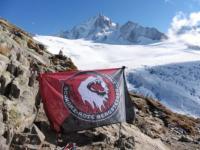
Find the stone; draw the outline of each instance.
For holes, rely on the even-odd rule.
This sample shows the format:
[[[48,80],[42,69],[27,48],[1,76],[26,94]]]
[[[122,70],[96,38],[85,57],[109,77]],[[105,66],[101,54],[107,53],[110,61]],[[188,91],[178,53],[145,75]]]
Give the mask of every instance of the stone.
[[[35,124],[34,124],[32,128],[32,129],[31,133],[34,134],[36,134],[42,143],[45,139],[45,136],[44,135]]]
[[[16,67],[12,62],[10,63],[9,63],[7,67],[7,71],[14,75],[16,68]]]
[[[10,60],[4,56],[0,54],[0,74],[4,72],[5,71],[7,67],[7,62]]]
[[[27,144],[24,146],[24,148],[30,150],[28,149],[33,150],[40,150],[41,149],[41,145],[37,145]]]
[[[32,129],[30,130],[26,130],[26,132],[15,134],[12,141],[11,146],[14,149],[19,148],[24,149],[28,148],[26,149],[39,150],[42,145],[45,139],[45,137],[42,132],[38,129],[36,125],[33,125]]]
[[[28,48],[35,50],[38,54],[43,55],[43,51],[45,47],[41,46],[41,44],[35,43],[34,44],[33,40],[28,40],[27,45]],[[42,48],[42,49],[41,50],[41,48]]]
[[[5,130],[5,124],[3,122],[3,113],[0,112],[0,136],[4,134]]]
[[[23,70],[18,66],[15,65],[11,62],[9,65],[8,63],[7,70],[9,72],[16,77],[17,77],[22,74],[23,74]]]
[[[11,84],[10,95],[11,96],[15,98],[19,98],[20,94],[20,90],[16,84]]]
[[[15,134],[12,140],[12,144],[18,145],[22,145],[27,142],[27,139],[26,134]]]
[[[29,77],[28,85],[31,87],[33,86],[36,78],[34,74],[30,74],[32,75]]]
[[[38,43],[38,46],[41,50],[45,50],[45,46],[42,44]]]
[[[181,136],[181,139],[180,137],[179,141],[184,142],[193,142],[193,139],[191,137],[187,136]]]
[[[61,147],[48,143],[44,143],[41,148],[43,150],[56,150],[54,149],[59,148]]]
[[[22,69],[18,66],[19,67],[16,67],[14,74],[15,77],[19,77],[18,76],[23,74],[24,73]]]
[[[0,150],[8,150],[9,149],[7,144],[6,143],[6,139],[2,136],[0,136]]]
[[[42,144],[43,140],[42,142],[40,138],[37,134],[30,134],[26,137],[28,138],[28,143],[32,145],[38,145]]]
[[[126,150],[133,149],[131,150],[135,149],[135,141],[133,136],[127,137],[126,136],[122,136],[122,137],[118,139],[115,143],[115,146],[121,149],[122,150]]]
[[[2,94],[3,96],[5,88],[6,84],[6,78],[5,77],[1,75],[0,80],[0,94]]]
[[[22,38],[23,37],[21,32],[18,30],[13,30],[12,33],[16,36],[20,38]]]

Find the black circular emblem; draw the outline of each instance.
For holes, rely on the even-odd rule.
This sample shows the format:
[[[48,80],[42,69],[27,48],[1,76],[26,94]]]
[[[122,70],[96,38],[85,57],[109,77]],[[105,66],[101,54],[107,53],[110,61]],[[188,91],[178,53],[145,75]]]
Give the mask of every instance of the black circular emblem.
[[[74,75],[68,79],[64,81],[63,88],[63,94],[64,102],[67,107],[73,115],[82,120],[95,122],[104,120],[109,118],[115,113],[118,108],[120,100],[120,93],[118,84],[112,77],[112,76],[106,74],[102,74],[92,71],[89,71],[85,72],[80,72]]]

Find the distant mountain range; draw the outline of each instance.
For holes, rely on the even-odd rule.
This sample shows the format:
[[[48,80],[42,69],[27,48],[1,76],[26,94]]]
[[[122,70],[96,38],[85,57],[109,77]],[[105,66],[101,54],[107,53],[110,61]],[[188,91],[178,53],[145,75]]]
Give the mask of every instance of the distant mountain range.
[[[155,28],[148,27],[144,27],[138,24],[131,21],[129,21],[123,25],[118,25],[120,24],[115,23],[109,18],[100,14],[96,16],[91,18],[87,21],[79,25],[74,26],[71,30],[68,30],[60,33],[59,36],[64,38],[71,39],[84,39],[102,43],[119,44],[145,44],[157,42],[167,38],[167,36],[163,33],[159,31]]]

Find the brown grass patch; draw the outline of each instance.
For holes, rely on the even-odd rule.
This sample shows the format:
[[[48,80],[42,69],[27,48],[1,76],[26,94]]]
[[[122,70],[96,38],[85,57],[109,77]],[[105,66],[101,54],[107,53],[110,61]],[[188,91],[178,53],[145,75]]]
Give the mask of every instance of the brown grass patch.
[[[135,94],[131,94],[132,99],[134,104],[137,109],[149,115],[151,115],[160,119],[164,122],[165,127],[169,128],[173,128],[175,127],[183,129],[187,134],[194,135],[198,133],[198,131],[197,127],[200,123],[200,119],[198,119],[184,115],[178,114],[173,112],[161,104],[159,101],[149,98]]]

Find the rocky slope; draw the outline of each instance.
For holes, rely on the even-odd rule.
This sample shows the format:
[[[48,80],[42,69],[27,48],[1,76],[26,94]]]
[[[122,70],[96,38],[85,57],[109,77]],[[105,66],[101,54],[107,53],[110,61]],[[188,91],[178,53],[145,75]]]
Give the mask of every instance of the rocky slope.
[[[56,136],[49,126],[48,121],[42,109],[40,109],[39,114],[36,119],[35,123],[40,129],[44,134],[46,138],[44,143],[42,146],[43,149],[52,149],[56,147],[55,145],[62,147],[66,145],[66,143],[76,143],[78,149],[88,150],[89,149],[108,149],[106,150],[114,149],[123,149],[150,150],[154,149],[161,150],[173,150],[177,149],[184,150],[195,150],[200,148],[200,119],[196,119],[174,113],[165,107],[157,101],[135,94],[131,94],[132,103],[136,106],[136,118],[135,122],[129,124],[127,123],[122,123],[121,128],[121,137],[119,140],[119,133],[120,125],[116,124],[108,126],[100,127],[95,129],[82,131],[76,133],[72,133],[60,135],[57,145],[56,142]]]
[[[37,102],[40,101],[38,94],[38,82],[36,79],[39,72],[48,71],[76,69],[76,68],[69,58],[65,57],[59,57],[59,55],[53,55],[47,52],[45,46],[33,40],[31,36],[27,33],[15,26],[7,22],[6,20],[0,19],[0,149],[7,148],[10,144],[14,133],[18,133],[23,132],[25,128],[29,128],[33,125],[37,112]]]
[[[120,25],[111,21],[111,19],[107,17],[100,14],[96,16],[83,23],[72,28],[71,30],[62,32],[59,36],[70,39],[82,39],[91,40],[97,42],[107,43],[118,44],[145,44],[154,42],[159,41],[163,39],[166,39],[168,37],[163,33],[162,33],[155,28],[144,27],[138,24],[131,21],[129,21],[123,25]]]
[[[64,71],[72,69],[76,69],[76,67],[67,56],[59,55],[53,55],[47,52],[45,46],[35,40],[27,33],[15,26],[2,19],[0,21],[0,149],[42,149],[46,150],[53,149],[59,149],[67,144],[72,142],[76,143],[78,149],[127,149],[148,150],[156,149],[160,150],[177,149],[196,149],[200,148],[200,120],[173,113],[158,102],[135,94],[131,94],[132,102],[136,108],[136,121],[129,124],[127,123],[122,123],[121,128],[121,137],[119,141],[119,124],[112,125],[65,135],[65,134],[59,136],[58,140],[56,140],[56,135],[51,128],[44,112],[38,93],[38,86],[37,75],[39,72],[52,71]]]

